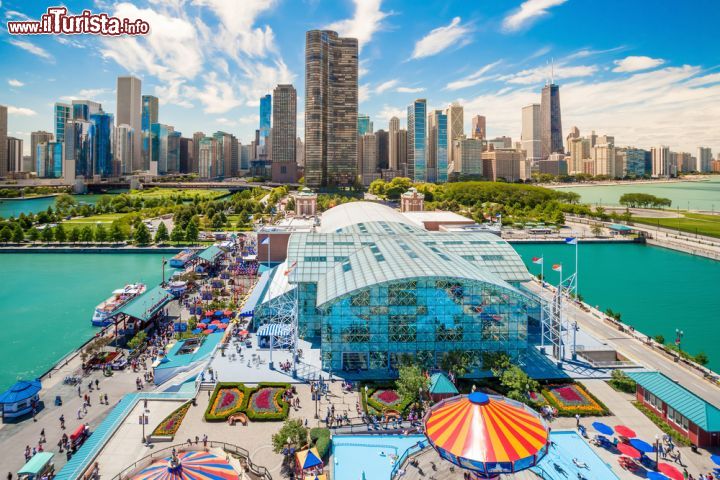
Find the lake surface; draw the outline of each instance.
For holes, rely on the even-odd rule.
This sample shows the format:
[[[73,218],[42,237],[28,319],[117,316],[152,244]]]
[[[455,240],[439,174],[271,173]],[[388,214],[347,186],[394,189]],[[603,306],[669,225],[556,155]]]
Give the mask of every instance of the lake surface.
[[[561,191],[572,191],[580,194],[582,203],[610,205],[619,205],[619,198],[626,193],[644,193],[670,199],[674,208],[697,210],[720,210],[720,176],[712,176],[710,181],[692,182],[652,183],[645,183],[614,185],[597,185],[557,188]]]
[[[23,199],[18,200],[10,199],[0,199],[0,217],[6,218],[13,217],[17,218],[22,213],[38,213],[47,210],[48,206],[55,208],[55,196],[46,197]],[[89,194],[85,195],[72,195],[78,202],[82,202],[90,204],[96,203],[103,195],[99,194]]]
[[[59,254],[29,253],[25,254],[0,254],[0,274],[3,280],[0,290],[0,318],[2,345],[0,352],[0,392],[4,390],[19,378],[30,379],[42,374],[63,357],[93,336],[99,329],[91,325],[91,319],[95,306],[110,296],[112,290],[134,282],[142,282],[153,288],[161,281],[162,274],[161,265],[162,254]]]
[[[637,244],[580,244],[579,246],[579,291],[587,303],[604,311],[608,308],[621,313],[623,322],[648,335],[664,335],[666,342],[674,342],[676,327],[683,330],[682,348],[694,354],[702,351],[710,356],[709,368],[720,371],[720,302],[720,262],[667,249]],[[540,265],[532,264],[531,258],[545,255],[545,276],[550,283],[557,284],[559,274],[551,270],[552,264],[562,263],[565,277],[574,273],[575,247],[562,244],[515,244],[514,246],[534,275],[540,273]]]

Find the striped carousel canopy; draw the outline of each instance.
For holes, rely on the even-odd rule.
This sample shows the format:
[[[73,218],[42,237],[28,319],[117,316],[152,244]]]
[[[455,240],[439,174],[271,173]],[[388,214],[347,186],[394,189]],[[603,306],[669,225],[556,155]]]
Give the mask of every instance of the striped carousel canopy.
[[[213,454],[202,451],[188,451],[177,454],[178,464],[177,466],[171,464],[171,456],[155,462],[131,478],[134,480],[238,480],[239,476],[232,466],[224,459]]]
[[[534,466],[546,454],[549,437],[547,425],[539,415],[521,403],[504,397],[475,392],[468,395],[456,396],[436,404],[425,417],[425,431],[429,440],[441,457],[463,468],[473,471],[482,476],[490,477],[501,473],[511,473]]]

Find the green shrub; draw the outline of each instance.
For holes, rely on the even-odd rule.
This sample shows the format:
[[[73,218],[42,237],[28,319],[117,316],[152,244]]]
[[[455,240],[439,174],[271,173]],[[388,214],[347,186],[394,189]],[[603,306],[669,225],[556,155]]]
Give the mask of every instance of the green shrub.
[[[314,428],[310,430],[310,437],[315,447],[316,447],[321,458],[325,458],[329,451],[331,443],[331,431],[327,428]]]
[[[676,431],[654,412],[650,409],[638,401],[635,401],[631,403],[665,433],[669,435],[677,445],[688,446],[692,443],[689,440]]]
[[[251,390],[242,383],[226,382],[218,382],[210,399],[204,415],[204,419],[209,422],[216,422],[225,421],[230,415],[243,412],[247,409],[248,402]],[[218,395],[221,390],[234,387],[238,388],[243,393],[243,397],[239,407],[228,411],[220,415],[213,413],[213,405],[214,405]]]
[[[249,419],[253,421],[277,421],[287,419],[289,412],[290,404],[282,399],[284,391],[289,388],[289,384],[285,383],[271,382],[259,383],[256,388],[251,389],[248,393],[245,403],[245,412]],[[273,400],[276,405],[280,407],[280,411],[276,412],[260,412],[253,409],[250,400],[251,396],[263,388],[280,388],[274,395]]]
[[[629,377],[621,370],[616,369],[612,373],[611,378],[608,382],[611,387],[618,391],[633,394],[636,392],[636,382]]]
[[[397,411],[403,415],[413,402],[413,398],[403,398],[399,404],[394,407],[389,407],[371,398],[374,393],[378,390],[385,389],[393,390],[397,391],[393,383],[368,383],[360,385],[360,388],[362,407],[367,414],[376,414],[380,415],[385,410],[390,408]],[[368,388],[367,393],[367,399],[365,393],[365,384]]]
[[[550,406],[554,407],[560,417],[572,417],[577,414],[581,416],[605,416],[610,415],[610,411],[602,402],[579,383],[574,383],[575,386],[592,401],[595,405],[575,406],[571,406],[560,403],[551,392],[547,388],[543,388],[541,393]]]

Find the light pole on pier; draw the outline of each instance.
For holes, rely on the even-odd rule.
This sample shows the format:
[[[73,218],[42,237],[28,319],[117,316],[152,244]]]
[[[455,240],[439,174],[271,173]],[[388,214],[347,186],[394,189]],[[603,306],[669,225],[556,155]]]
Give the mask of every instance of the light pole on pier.
[[[680,350],[681,352],[681,341],[684,334],[684,332],[682,330],[678,329],[676,329],[676,335],[675,344],[679,352]]]

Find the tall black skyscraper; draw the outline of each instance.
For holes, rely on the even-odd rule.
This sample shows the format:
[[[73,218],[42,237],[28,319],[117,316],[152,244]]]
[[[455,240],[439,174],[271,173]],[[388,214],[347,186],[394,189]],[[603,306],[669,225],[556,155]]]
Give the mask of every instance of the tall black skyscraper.
[[[540,110],[540,127],[541,155],[543,159],[548,158],[551,153],[564,153],[561,117],[559,86],[551,82],[544,86],[542,90]]]

